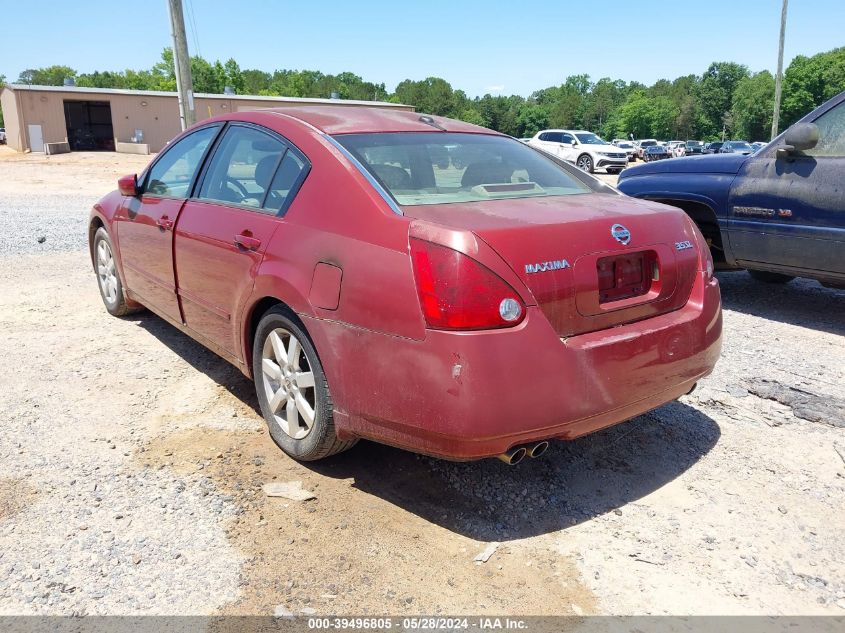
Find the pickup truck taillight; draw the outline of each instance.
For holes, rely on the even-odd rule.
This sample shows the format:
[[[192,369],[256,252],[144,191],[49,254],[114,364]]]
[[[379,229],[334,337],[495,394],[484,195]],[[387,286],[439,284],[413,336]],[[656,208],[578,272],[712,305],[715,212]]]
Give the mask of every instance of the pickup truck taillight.
[[[453,330],[474,330],[512,327],[521,322],[525,315],[525,307],[517,292],[500,277],[476,260],[458,251],[420,239],[410,238],[410,247],[416,282],[421,307],[427,326],[432,329]]]

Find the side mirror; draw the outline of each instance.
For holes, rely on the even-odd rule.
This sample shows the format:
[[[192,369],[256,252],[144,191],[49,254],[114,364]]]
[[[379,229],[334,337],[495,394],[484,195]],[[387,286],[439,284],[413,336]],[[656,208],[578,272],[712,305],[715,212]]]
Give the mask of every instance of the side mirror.
[[[122,195],[134,197],[138,195],[139,191],[136,174],[130,174],[122,177],[118,179],[118,190]]]
[[[777,158],[784,158],[796,151],[801,151],[815,147],[819,139],[819,128],[813,123],[797,123],[788,129],[784,137],[785,145],[777,149]]]

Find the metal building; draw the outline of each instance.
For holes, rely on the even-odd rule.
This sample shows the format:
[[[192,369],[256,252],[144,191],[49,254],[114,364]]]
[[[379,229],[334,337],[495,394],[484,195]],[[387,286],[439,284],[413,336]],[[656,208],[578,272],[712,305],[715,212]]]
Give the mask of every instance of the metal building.
[[[7,84],[0,94],[8,145],[19,151],[43,152],[46,143],[67,143],[71,151],[127,151],[135,153],[157,152],[180,131],[179,107],[176,92],[89,88],[66,86],[40,86]],[[316,104],[340,107],[357,106],[382,107],[413,111],[412,106],[385,102],[219,94],[194,94],[197,121],[228,112]]]

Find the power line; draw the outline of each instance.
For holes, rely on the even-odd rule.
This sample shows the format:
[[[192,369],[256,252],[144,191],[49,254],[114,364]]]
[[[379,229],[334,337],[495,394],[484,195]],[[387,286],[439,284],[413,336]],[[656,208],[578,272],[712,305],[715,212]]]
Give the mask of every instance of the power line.
[[[194,13],[191,0],[186,0],[188,16],[190,23],[196,51],[198,56],[202,57],[201,49],[199,44],[198,31],[196,24]]]

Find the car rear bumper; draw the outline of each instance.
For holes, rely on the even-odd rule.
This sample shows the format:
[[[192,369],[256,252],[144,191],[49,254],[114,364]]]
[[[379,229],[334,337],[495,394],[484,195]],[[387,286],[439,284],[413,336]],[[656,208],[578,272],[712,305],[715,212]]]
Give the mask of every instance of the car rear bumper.
[[[451,459],[473,459],[497,455],[516,445],[552,438],[571,439],[637,416],[687,393],[699,379],[711,372],[719,356],[721,344],[721,309],[718,282],[699,275],[688,303],[680,310],[614,328],[560,339],[538,308],[532,307],[519,327],[505,330],[462,333],[429,330],[423,342],[349,328],[337,323],[304,319],[321,353],[336,406],[336,426],[340,437],[363,437],[415,451]],[[346,359],[343,367],[333,359]],[[350,359],[356,359],[355,368],[350,369]]]

